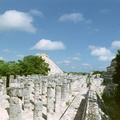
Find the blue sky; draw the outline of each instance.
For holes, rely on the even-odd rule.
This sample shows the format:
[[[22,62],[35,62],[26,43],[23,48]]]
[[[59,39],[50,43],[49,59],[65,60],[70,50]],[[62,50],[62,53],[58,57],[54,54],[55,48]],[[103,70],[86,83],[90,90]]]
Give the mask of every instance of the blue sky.
[[[73,71],[76,72],[87,72],[90,70],[106,70],[106,67],[110,65],[110,61],[114,58],[116,54],[118,49],[120,49],[120,1],[118,0],[0,0],[0,59],[3,59],[5,61],[16,61],[19,59],[23,59],[24,56],[33,55],[37,53],[47,53],[52,60],[64,71],[69,72]]]

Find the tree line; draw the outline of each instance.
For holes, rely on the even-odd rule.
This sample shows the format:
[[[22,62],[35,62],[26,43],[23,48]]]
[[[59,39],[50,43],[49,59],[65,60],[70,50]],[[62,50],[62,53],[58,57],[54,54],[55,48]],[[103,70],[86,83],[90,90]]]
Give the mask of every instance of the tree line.
[[[22,59],[24,60],[18,60],[17,62],[15,61],[9,61],[7,62],[3,60],[0,60],[0,76],[5,76],[9,77],[11,75],[26,75],[24,76],[29,75],[36,74],[47,75],[50,70],[49,65],[49,64],[44,62],[46,61],[41,57],[30,55],[28,56],[26,56]]]

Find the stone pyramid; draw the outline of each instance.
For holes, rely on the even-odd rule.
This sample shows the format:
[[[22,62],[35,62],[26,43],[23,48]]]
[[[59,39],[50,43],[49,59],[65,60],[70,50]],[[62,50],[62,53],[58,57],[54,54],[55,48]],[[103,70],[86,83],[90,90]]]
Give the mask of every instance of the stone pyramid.
[[[45,61],[45,62],[49,64],[50,72],[49,70],[49,75],[51,75],[63,73],[63,71],[50,59],[48,54],[44,53],[37,53],[36,56],[38,56],[42,57]]]

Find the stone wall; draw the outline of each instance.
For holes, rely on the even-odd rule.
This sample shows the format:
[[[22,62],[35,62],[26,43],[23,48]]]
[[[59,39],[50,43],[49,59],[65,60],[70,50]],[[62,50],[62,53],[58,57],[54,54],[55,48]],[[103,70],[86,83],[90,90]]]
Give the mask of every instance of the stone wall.
[[[104,83],[110,83],[111,85],[112,81],[112,75],[114,74],[115,70],[116,62],[114,58],[111,62],[110,66],[109,66],[105,69],[107,69],[107,71],[104,75]]]
[[[89,87],[89,89],[86,95],[84,109],[83,113],[82,118],[81,120],[111,120],[108,113],[103,100],[102,101],[101,95],[103,94],[104,86],[102,86],[102,80],[103,82],[102,78],[99,78],[99,76],[96,80],[96,76],[92,76],[90,79],[91,83]]]
[[[103,82],[106,86],[104,90],[104,95],[110,97],[115,95],[115,91],[117,86],[117,84],[113,83],[112,78],[113,80],[112,76],[115,72],[116,61],[114,58],[111,62],[110,66],[107,67],[107,71],[105,75],[104,73],[104,82]]]

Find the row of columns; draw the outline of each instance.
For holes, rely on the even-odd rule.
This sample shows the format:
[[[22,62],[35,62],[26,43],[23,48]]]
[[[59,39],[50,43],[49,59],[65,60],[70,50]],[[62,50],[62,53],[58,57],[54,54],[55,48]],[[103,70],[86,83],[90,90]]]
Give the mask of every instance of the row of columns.
[[[44,76],[36,75],[34,76],[26,76],[28,77],[22,76],[24,77],[18,76],[15,80],[13,76],[10,76],[9,86],[10,84],[10,86],[8,90],[9,91],[10,101],[10,109],[9,107],[10,120],[20,120],[22,119],[21,114],[22,105],[23,104],[23,109],[25,112],[29,112],[31,110],[30,101],[30,96],[33,92],[34,96],[34,101],[33,120],[40,120],[42,119],[43,103],[47,96],[47,120],[51,120],[52,117],[55,112],[57,113],[60,112],[61,108],[61,105],[65,105],[66,103],[72,95],[72,84],[75,80],[79,80],[81,78],[72,75],[66,76],[67,75],[59,76]],[[4,87],[4,95],[6,93],[5,88],[6,79],[4,76],[2,79],[4,81],[2,84],[0,83],[0,104],[1,102],[2,95],[1,91],[3,90]],[[20,99],[19,99],[20,97],[23,103],[20,105]]]

